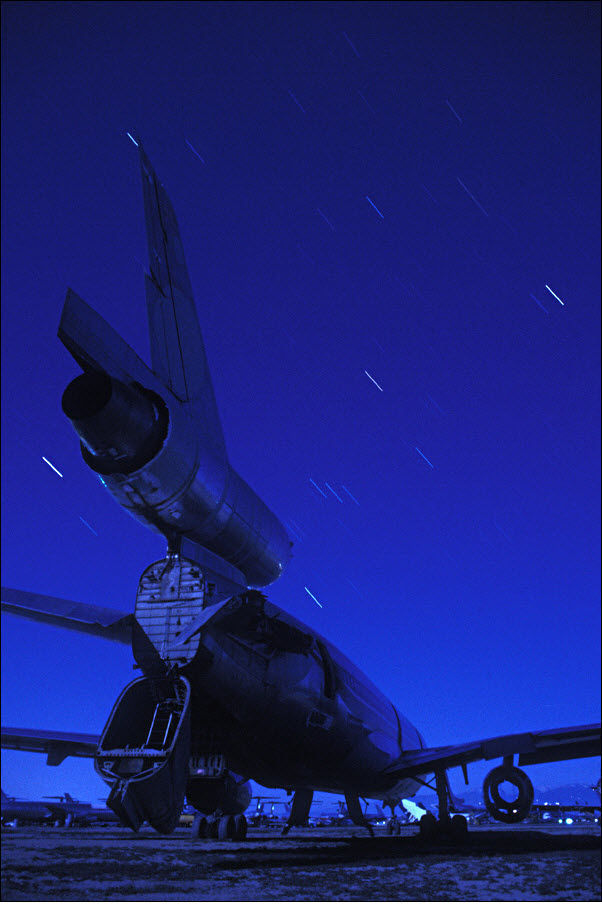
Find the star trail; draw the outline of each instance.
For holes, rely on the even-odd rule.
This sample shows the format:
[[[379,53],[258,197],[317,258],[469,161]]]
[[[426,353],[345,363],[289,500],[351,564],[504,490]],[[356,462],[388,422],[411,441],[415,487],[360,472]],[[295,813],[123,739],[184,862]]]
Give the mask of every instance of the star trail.
[[[140,4],[22,4],[5,4],[3,180],[3,584],[132,612],[139,575],[165,554],[165,540],[122,512],[87,465],[61,407],[62,392],[80,370],[56,335],[69,285],[151,367],[143,267],[148,269],[137,139],[144,144],[177,217],[230,461],[287,527],[294,545],[290,564],[265,595],[341,648],[435,744],[599,720],[599,508],[600,164],[596,128],[599,117],[599,5],[579,4],[219,4]],[[5,723],[99,733],[132,668],[131,649],[5,615],[2,633],[2,704]],[[3,788],[25,796],[69,792],[89,800],[105,788],[85,761],[68,761],[54,772],[31,753],[25,779],[19,753],[3,752]],[[591,762],[537,766],[549,786],[559,774],[590,778]],[[542,725],[541,700],[553,701]]]

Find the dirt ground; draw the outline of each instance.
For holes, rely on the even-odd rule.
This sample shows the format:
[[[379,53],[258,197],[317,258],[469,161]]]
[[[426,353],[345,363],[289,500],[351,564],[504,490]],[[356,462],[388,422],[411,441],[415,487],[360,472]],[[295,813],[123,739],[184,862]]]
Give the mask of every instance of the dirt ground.
[[[600,897],[600,832],[472,831],[468,844],[460,848],[444,844],[425,846],[412,829],[399,839],[382,835],[370,840],[354,830],[294,830],[285,839],[272,831],[251,831],[247,842],[192,841],[188,830],[180,829],[166,839],[145,828],[135,835],[122,828],[71,828],[26,827],[2,830],[2,901],[333,901],[597,901]]]

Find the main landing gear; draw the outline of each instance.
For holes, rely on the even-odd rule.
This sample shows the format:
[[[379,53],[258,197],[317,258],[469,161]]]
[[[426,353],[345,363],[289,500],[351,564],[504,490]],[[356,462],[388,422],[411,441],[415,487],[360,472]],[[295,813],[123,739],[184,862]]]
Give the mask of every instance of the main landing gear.
[[[449,808],[449,788],[445,771],[435,772],[439,811],[438,821],[433,814],[427,813],[421,817],[419,824],[420,836],[423,840],[448,839],[460,842],[466,838],[468,831],[468,824],[466,818],[460,814],[456,814],[450,817]]]
[[[219,816],[215,815],[207,817],[197,812],[194,818],[192,828],[192,836],[194,840],[203,838],[221,840],[243,841],[247,834],[247,820],[243,814]]]
[[[462,841],[467,837],[468,831],[468,824],[466,819],[463,815],[458,814],[442,819],[437,820],[430,812],[421,817],[419,824],[420,833],[420,837],[426,840],[434,840],[438,838],[450,838],[455,841]]]

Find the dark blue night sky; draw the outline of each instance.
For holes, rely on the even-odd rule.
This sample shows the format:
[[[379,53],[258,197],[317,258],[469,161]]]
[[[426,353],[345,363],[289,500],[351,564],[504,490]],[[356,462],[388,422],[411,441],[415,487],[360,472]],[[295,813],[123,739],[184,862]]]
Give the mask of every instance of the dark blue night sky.
[[[55,335],[67,286],[71,286],[149,360],[143,277],[146,249],[138,155],[126,132],[140,135],[177,212],[231,462],[287,525],[295,541],[293,562],[268,594],[277,603],[331,639],[369,675],[434,744],[599,721],[600,280],[599,3],[94,3],[4,3],[3,14],[2,557],[4,584],[131,611],[141,570],[164,554],[164,543],[119,509],[81,459],[77,439],[59,406],[64,387],[79,371]],[[120,690],[133,676],[131,650],[110,643],[2,616],[2,723],[99,733]],[[107,791],[89,762],[72,760],[53,770],[37,755],[4,752],[3,787],[11,794],[34,796],[66,791],[92,800]],[[529,770],[536,786],[598,779],[599,763],[591,759]],[[475,786],[485,769],[473,768]]]

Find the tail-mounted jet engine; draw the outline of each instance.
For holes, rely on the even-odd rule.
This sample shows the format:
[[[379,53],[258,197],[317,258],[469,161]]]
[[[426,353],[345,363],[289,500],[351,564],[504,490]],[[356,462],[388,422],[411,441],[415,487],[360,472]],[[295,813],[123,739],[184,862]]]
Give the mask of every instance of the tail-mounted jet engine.
[[[130,473],[147,464],[159,451],[167,435],[169,418],[165,404],[157,394],[135,384],[127,385],[103,373],[94,371],[84,373],[72,380],[63,393],[62,408],[80,438],[82,454],[86,463],[99,474]]]
[[[278,579],[291,556],[291,544],[284,526],[231,465],[218,436],[219,424],[207,426],[192,402],[182,402],[138,359],[120,337],[73,292],[68,292],[59,334],[78,362],[87,369],[66,387],[61,404],[80,440],[83,460],[100,478],[104,486],[124,509],[151,529],[164,535],[172,549],[185,539],[203,547],[243,573],[246,586],[262,587]],[[90,334],[100,334],[89,350]],[[116,364],[123,358],[125,366]]]
[[[513,765],[504,763],[490,771],[485,778],[483,786],[483,798],[487,810],[495,820],[507,823],[516,823],[522,821],[529,814],[534,797],[534,791],[532,783],[526,773]],[[505,783],[514,786],[514,791],[500,789]]]

